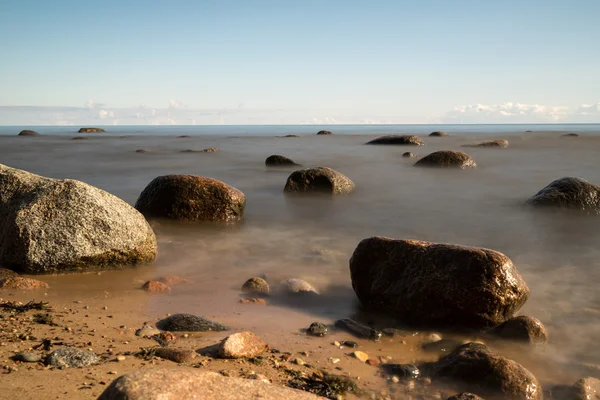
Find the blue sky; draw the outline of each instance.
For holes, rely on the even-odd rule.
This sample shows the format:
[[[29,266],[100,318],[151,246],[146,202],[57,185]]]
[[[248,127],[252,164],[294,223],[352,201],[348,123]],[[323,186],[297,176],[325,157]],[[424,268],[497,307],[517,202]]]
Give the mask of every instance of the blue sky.
[[[276,0],[214,1],[138,1],[4,0],[0,2],[0,124],[100,124],[283,123],[558,122],[600,122],[600,0],[529,0],[494,2],[457,0],[393,1]]]

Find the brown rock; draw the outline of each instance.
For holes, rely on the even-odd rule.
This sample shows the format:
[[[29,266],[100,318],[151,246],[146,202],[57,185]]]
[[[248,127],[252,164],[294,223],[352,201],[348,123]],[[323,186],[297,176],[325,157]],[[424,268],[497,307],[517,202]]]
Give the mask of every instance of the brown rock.
[[[441,131],[435,131],[431,133],[430,132],[429,137],[444,137],[449,135],[445,132]]]
[[[474,343],[468,343],[458,348],[451,353],[443,357],[431,367],[431,376],[433,380],[447,383],[469,392],[482,396],[496,399],[535,400],[542,399],[542,387],[533,374],[516,362],[493,354],[485,345]]]
[[[288,294],[319,294],[317,290],[313,286],[307,282],[303,280],[295,278],[280,281],[278,290],[283,293]]]
[[[268,349],[268,345],[256,334],[249,332],[242,332],[233,334],[223,339],[219,346],[219,356],[223,358],[233,358],[254,357],[261,354]]]
[[[17,135],[20,136],[39,136],[41,135],[37,132],[32,130],[23,130]]]
[[[298,165],[298,164],[294,162],[294,161],[287,157],[279,155],[270,155],[265,161],[265,165],[269,167],[289,166],[293,166]]]
[[[434,167],[457,168],[463,169],[470,168],[476,168],[477,166],[474,160],[464,152],[460,152],[447,150],[433,152],[415,163],[415,166],[428,167]]]
[[[370,141],[366,144],[387,145],[416,145],[420,146],[425,144],[423,142],[418,136],[412,135],[386,135]]]
[[[50,287],[47,283],[34,279],[17,276],[12,276],[0,280],[0,289],[6,289],[29,290],[44,289]]]
[[[155,217],[194,221],[209,221],[236,222],[242,219],[246,202],[246,198],[242,192],[222,182],[215,179],[191,175],[167,175],[156,178],[142,191],[134,207],[147,217]]]
[[[172,361],[178,363],[191,363],[197,354],[194,350],[188,349],[169,347],[159,347],[154,350],[154,354],[158,357]]]
[[[240,303],[245,304],[252,304],[263,305],[267,305],[267,302],[264,300],[266,299],[258,298],[245,298],[240,300]]]
[[[190,399],[207,400],[246,400],[250,399],[273,400],[317,400],[323,398],[303,391],[282,387],[257,380],[225,377],[217,373],[200,371],[196,369],[154,369],[137,371],[117,378],[100,396],[97,400],[161,400],[168,399],[186,400]]]
[[[169,293],[171,292],[171,288],[165,284],[161,282],[157,281],[147,281],[142,287],[143,290],[150,293]]]
[[[478,143],[470,144],[463,145],[462,147],[474,147],[495,148],[507,148],[509,144],[510,143],[506,140],[493,140],[495,141],[490,141]]]
[[[533,344],[536,343],[546,343],[548,339],[548,335],[546,329],[542,323],[536,318],[528,316],[519,316],[517,317],[513,317],[491,331],[494,334],[505,339],[524,342]]]
[[[200,151],[206,153],[211,153],[218,152],[218,148],[213,147],[211,148],[207,148]]]
[[[591,183],[583,179],[574,177],[565,177],[552,182],[527,201],[529,205],[540,208],[548,208],[567,209],[579,211],[585,214],[600,214],[600,186]]]
[[[322,130],[318,132],[317,135],[332,135],[332,132],[327,130]]]
[[[417,155],[411,152],[406,152],[402,154],[402,157],[407,158],[415,158],[416,156]]]
[[[593,378],[589,377],[587,378],[581,379],[574,384],[572,390],[573,395],[572,400],[600,400],[600,380]]]
[[[379,366],[379,361],[375,359],[368,359],[366,362],[368,365],[376,367]]]
[[[283,192],[294,193],[322,193],[334,195],[349,194],[355,189],[355,185],[350,178],[330,168],[324,167],[317,167],[294,171],[288,178]]]
[[[373,237],[360,242],[350,260],[352,286],[361,303],[368,308],[393,315],[404,323],[432,327],[451,327],[455,329],[486,330],[505,322],[524,304],[529,295],[529,289],[510,259],[501,253],[488,249],[411,240],[397,240],[381,237]]]
[[[263,279],[259,277],[254,277],[247,280],[243,285],[241,289],[244,293],[267,295],[269,294],[270,290],[269,284]]]
[[[15,272],[9,269],[4,268],[0,268],[0,280],[5,279],[3,278],[15,277],[19,275]]]

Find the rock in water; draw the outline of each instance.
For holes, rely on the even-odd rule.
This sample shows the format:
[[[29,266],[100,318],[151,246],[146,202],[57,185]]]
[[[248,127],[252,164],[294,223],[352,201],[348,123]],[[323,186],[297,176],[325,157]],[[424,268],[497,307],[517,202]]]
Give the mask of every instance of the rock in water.
[[[364,306],[396,317],[404,323],[430,327],[451,327],[455,329],[484,330],[492,328],[508,320],[526,301],[530,293],[528,287],[509,258],[498,252],[488,249],[411,240],[397,240],[381,237],[373,237],[360,242],[350,260],[352,285],[357,296]]]
[[[571,399],[576,400],[600,400],[600,380],[595,378],[589,377],[584,379],[581,379],[574,384],[571,391],[572,395]]]
[[[495,148],[507,148],[509,144],[510,143],[506,140],[496,140],[492,141],[484,142],[480,143],[468,144],[461,146],[464,147],[474,147]]]
[[[485,400],[479,396],[476,395],[471,393],[464,392],[450,397],[446,400]]]
[[[270,291],[269,285],[266,280],[259,277],[254,277],[247,280],[243,285],[241,289],[245,293],[263,295],[268,295]]]
[[[564,134],[560,136],[563,138],[571,138],[578,137],[581,135],[574,133],[567,133],[569,134]]]
[[[415,166],[430,167],[461,168],[459,169],[476,168],[477,166],[474,160],[464,152],[460,152],[447,150],[433,152],[415,163]]]
[[[327,326],[322,323],[318,322],[312,322],[308,329],[306,333],[311,336],[323,337],[324,336],[328,333],[328,329]]]
[[[117,268],[154,261],[157,255],[157,243],[153,230],[142,215],[124,201],[104,191],[79,181],[49,179],[20,170],[0,165],[0,229],[2,240],[0,244],[0,264],[20,272],[33,273],[58,273],[70,271],[87,271],[105,268]]]
[[[528,316],[519,316],[510,319],[490,332],[505,339],[530,343],[546,343],[548,338],[546,329],[542,323],[536,318]]]
[[[330,168],[324,167],[317,167],[294,171],[288,178],[283,192],[306,193],[322,193],[336,195],[351,193],[355,187],[353,181],[344,175]]]
[[[196,369],[161,369],[141,370],[121,376],[111,383],[109,387],[99,396],[98,400],[115,400],[119,399],[136,400],[163,400],[168,399],[186,400],[190,399],[207,400],[246,400],[250,399],[273,400],[318,400],[323,398],[303,391],[279,386],[251,379],[246,379],[225,377],[217,373],[200,371]]]
[[[162,320],[157,323],[157,328],[158,328],[164,331],[186,331],[195,332],[218,331],[225,331],[230,330],[230,328],[217,322],[212,321],[201,317],[189,314],[175,314]]]
[[[90,138],[82,136],[76,136],[78,137],[74,137],[70,140],[87,140]]]
[[[265,161],[265,165],[268,166],[274,167],[279,166],[292,166],[299,165],[289,158],[279,155],[270,155]]]
[[[535,400],[542,399],[542,390],[541,386],[533,374],[516,362],[493,354],[485,345],[474,343],[469,343],[460,347],[453,352],[443,357],[431,367],[431,379],[448,383],[459,388],[485,397],[527,400]]]
[[[17,135],[20,136],[39,136],[41,135],[37,132],[32,130],[23,130]]]
[[[291,278],[293,279],[288,279],[280,282],[279,286],[279,290],[284,293],[289,294],[308,294],[306,293],[314,294],[318,294],[317,290],[311,285],[307,282],[303,280],[295,278]]]
[[[332,132],[327,130],[322,130],[318,132],[317,135],[332,135]]]
[[[0,280],[2,280],[6,278],[17,277],[18,275],[17,273],[11,270],[4,268],[0,268]]]
[[[157,281],[146,281],[142,287],[143,290],[149,293],[169,293],[171,292],[171,288],[167,285],[161,282]]]
[[[420,146],[425,144],[423,142],[418,136],[412,135],[386,135],[388,136],[383,136],[367,142],[367,144],[372,144],[395,145],[416,145]]]
[[[43,289],[50,287],[47,283],[34,279],[17,276],[11,276],[0,280],[0,289],[30,290]]]
[[[135,206],[141,213],[149,217],[154,217],[195,221],[211,221],[236,222],[242,220],[246,201],[245,195],[240,191],[218,180],[194,175],[168,175],[158,177],[151,181],[139,196]]]
[[[588,182],[580,178],[572,177],[565,177],[552,182],[527,201],[527,204],[537,207],[550,207],[577,210],[587,214],[600,214],[600,186]]]
[[[45,364],[54,367],[63,367],[67,366],[70,368],[78,368],[88,366],[99,362],[100,360],[98,356],[94,353],[73,348],[68,347],[55,350],[46,357]]]
[[[441,131],[435,131],[431,133],[430,132],[429,137],[444,137],[449,135],[445,132]]]
[[[402,154],[402,157],[407,158],[415,158],[416,156],[417,155],[411,152],[406,152]]]
[[[257,335],[251,332],[242,332],[233,334],[223,339],[219,346],[219,356],[223,358],[234,358],[255,357],[261,354],[268,349],[268,345]]]
[[[101,128],[88,127],[84,127],[79,129],[78,133],[104,133],[105,131],[105,130]]]

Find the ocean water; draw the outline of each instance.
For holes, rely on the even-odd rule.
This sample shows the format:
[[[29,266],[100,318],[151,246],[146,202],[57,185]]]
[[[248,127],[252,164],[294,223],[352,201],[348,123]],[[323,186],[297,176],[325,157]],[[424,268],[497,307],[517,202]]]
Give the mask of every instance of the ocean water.
[[[234,326],[247,325],[255,331],[292,333],[311,320],[329,321],[355,313],[358,305],[350,285],[348,261],[359,240],[375,235],[477,246],[498,250],[510,257],[531,288],[531,297],[520,313],[537,317],[548,327],[551,340],[545,348],[528,354],[516,349],[505,350],[543,379],[567,381],[600,365],[597,337],[600,327],[600,218],[560,212],[539,212],[524,205],[526,200],[553,180],[572,175],[600,184],[600,125],[476,125],[420,126],[399,125],[395,126],[272,126],[106,127],[107,133],[86,135],[90,140],[69,140],[78,135],[73,127],[39,127],[40,137],[15,137],[21,127],[0,127],[0,163],[50,177],[79,179],[112,193],[133,204],[144,187],[156,176],[170,174],[195,174],[219,179],[243,191],[248,199],[243,224],[224,229],[198,224],[155,222],[160,254],[156,263],[145,268],[101,274],[49,277],[52,286],[65,294],[134,287],[141,280],[165,273],[185,275],[198,284],[174,292],[167,301],[150,299],[147,306],[158,313],[185,312],[220,317]],[[293,168],[267,169],[263,161],[272,154],[286,155],[304,166],[328,166],[352,178],[357,188],[352,195],[333,198],[292,198],[284,196],[283,187]],[[249,277],[265,274],[271,283],[296,276],[310,282],[323,294],[320,301],[311,305],[284,304],[247,312],[242,318],[236,314],[240,285]],[[478,164],[478,169],[461,171],[414,168],[414,160],[402,158],[402,152],[411,151],[422,156],[441,149],[465,150]],[[374,135],[391,133],[422,135],[426,146],[364,146]],[[461,148],[463,144],[491,139],[507,139],[511,143],[508,149]],[[182,153],[186,149],[198,150],[217,146],[218,153]],[[451,136],[439,138],[426,137],[432,130],[445,130]],[[316,136],[318,129],[331,129],[335,135]],[[581,134],[579,138],[560,138],[569,131]],[[290,134],[300,135],[295,138],[277,137]]]

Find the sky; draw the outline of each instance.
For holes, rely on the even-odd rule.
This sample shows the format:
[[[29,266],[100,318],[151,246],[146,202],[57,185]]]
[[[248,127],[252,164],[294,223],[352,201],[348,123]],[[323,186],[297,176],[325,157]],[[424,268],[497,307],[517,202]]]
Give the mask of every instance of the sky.
[[[0,0],[0,125],[253,124],[420,123],[481,123],[600,122],[600,0],[507,0],[503,1],[439,0],[386,1],[322,0],[223,0],[205,1],[103,0]]]

